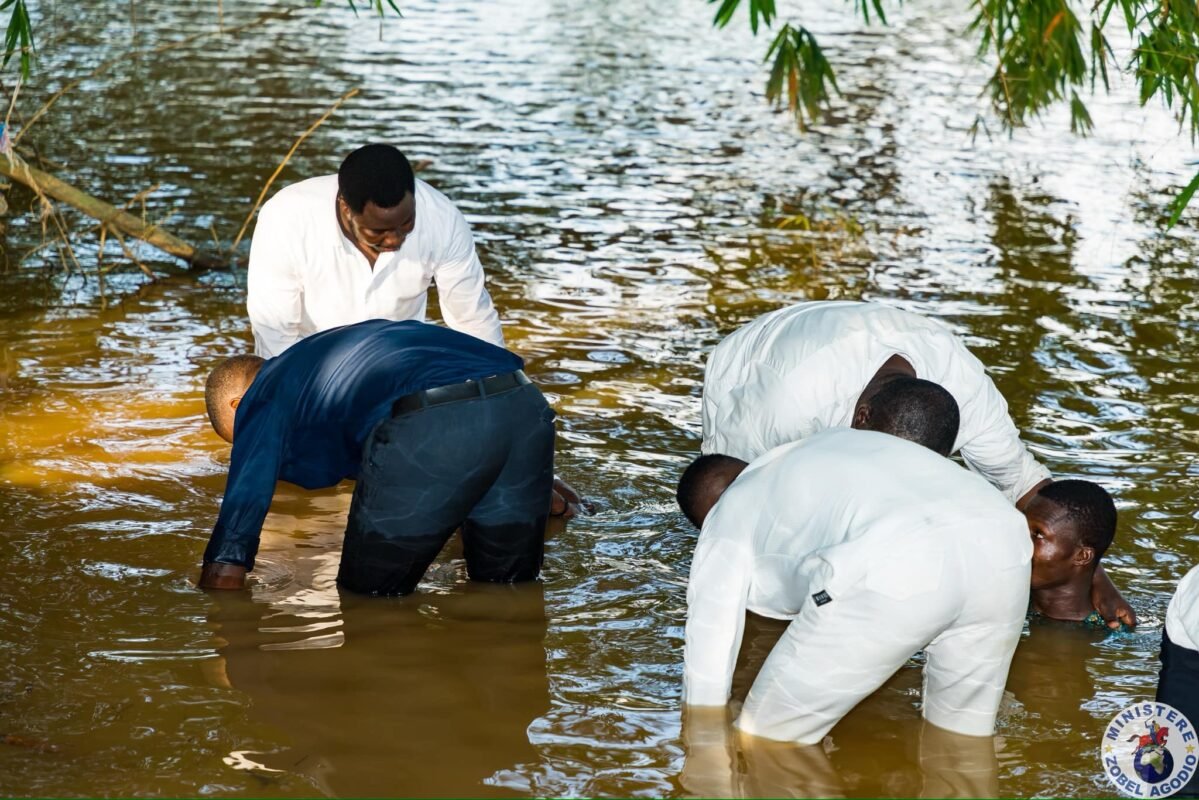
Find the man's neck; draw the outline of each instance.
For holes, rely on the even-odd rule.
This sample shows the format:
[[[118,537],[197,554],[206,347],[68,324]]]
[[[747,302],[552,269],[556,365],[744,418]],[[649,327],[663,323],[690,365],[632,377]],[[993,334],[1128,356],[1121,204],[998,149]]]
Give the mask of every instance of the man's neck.
[[[1049,588],[1031,591],[1031,602],[1033,610],[1048,618],[1066,621],[1084,621],[1094,610],[1091,598],[1091,587],[1093,571],[1077,576],[1072,582]]]
[[[899,355],[893,355],[881,366],[867,384],[856,403],[855,408],[862,406],[877,394],[887,382],[899,377],[917,377],[915,370],[911,363]]]

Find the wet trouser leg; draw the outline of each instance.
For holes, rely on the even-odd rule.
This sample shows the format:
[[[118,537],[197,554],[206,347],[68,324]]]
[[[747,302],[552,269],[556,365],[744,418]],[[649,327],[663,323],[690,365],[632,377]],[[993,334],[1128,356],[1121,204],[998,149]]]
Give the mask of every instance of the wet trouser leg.
[[[348,590],[372,594],[399,595],[411,593],[454,530],[463,525],[468,571],[473,579],[493,581],[531,580],[539,575],[553,476],[554,416],[538,389],[530,384],[495,395],[428,407],[386,419],[375,428],[368,440],[352,502],[338,580]]]
[[[1194,725],[1199,725],[1199,651],[1191,650],[1174,643],[1163,628],[1160,658],[1162,664],[1156,696],[1156,700],[1172,706],[1182,713]],[[1174,796],[1179,797],[1199,797],[1199,772]]]

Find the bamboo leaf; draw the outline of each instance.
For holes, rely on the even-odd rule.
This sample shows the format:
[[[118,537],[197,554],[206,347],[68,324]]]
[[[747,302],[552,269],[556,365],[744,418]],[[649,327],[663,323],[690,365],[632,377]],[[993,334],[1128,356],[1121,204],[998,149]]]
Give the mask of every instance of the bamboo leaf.
[[[713,21],[714,27],[723,28],[727,26],[731,20],[733,15],[740,4],[740,0],[709,0],[710,3],[721,2]]]
[[[1170,204],[1171,216],[1167,224],[1167,230],[1173,228],[1180,218],[1183,212],[1199,188],[1199,173],[1197,173],[1174,201]]]

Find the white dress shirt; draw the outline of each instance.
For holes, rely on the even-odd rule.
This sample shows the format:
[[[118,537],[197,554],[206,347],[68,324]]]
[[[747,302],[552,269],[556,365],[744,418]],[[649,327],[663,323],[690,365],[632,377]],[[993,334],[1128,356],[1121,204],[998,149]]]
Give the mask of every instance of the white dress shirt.
[[[921,446],[881,433],[841,428],[774,449],[751,464],[722,496],[704,523],[691,567],[685,640],[684,703],[702,706],[726,704],[743,633],[745,611],[792,621],[755,680],[737,725],[754,735],[808,743],[818,741],[850,709],[878,687],[919,649],[928,649],[924,712],[930,722],[962,734],[990,735],[1027,606],[1032,547],[1025,518],[988,482]]]
[[[941,385],[958,401],[961,423],[955,446],[969,467],[984,476],[1014,502],[1050,474],[1025,448],[1011,419],[1005,401],[976,357],[945,327],[920,315],[872,303],[839,301],[803,303],[769,313],[737,330],[716,347],[706,367],[702,408],[704,453],[722,453],[750,461],[772,448],[832,427],[850,426],[858,398],[880,367],[896,354],[910,362],[918,377]]]
[[[258,355],[270,358],[311,333],[377,318],[396,321],[425,319],[428,287],[436,281],[442,314],[448,326],[496,345],[504,346],[503,336],[466,219],[445,196],[419,179],[415,182],[415,226],[398,251],[380,253],[372,270],[366,258],[343,233],[336,215],[337,175],[308,179],[282,189],[262,207],[252,241],[249,261],[247,304]]]
[[[1199,565],[1191,569],[1181,580],[1167,608],[1165,627],[1171,641],[1183,648],[1199,651]]]

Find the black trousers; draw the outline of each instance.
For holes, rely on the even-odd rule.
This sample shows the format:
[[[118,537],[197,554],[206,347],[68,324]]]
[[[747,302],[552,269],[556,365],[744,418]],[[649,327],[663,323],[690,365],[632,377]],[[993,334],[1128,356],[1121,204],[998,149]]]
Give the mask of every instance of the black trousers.
[[[1199,725],[1199,651],[1190,650],[1172,642],[1163,627],[1160,659],[1162,664],[1156,696],[1156,700],[1172,706],[1182,713],[1194,725]],[[1174,797],[1199,797],[1199,772]]]
[[[379,423],[368,439],[350,510],[338,580],[339,584],[352,591],[380,595],[403,595],[411,592],[454,531],[461,526],[468,572],[472,580],[496,582],[528,581],[539,576],[553,480],[554,413],[534,385],[524,385],[498,394],[436,405],[394,416]]]

